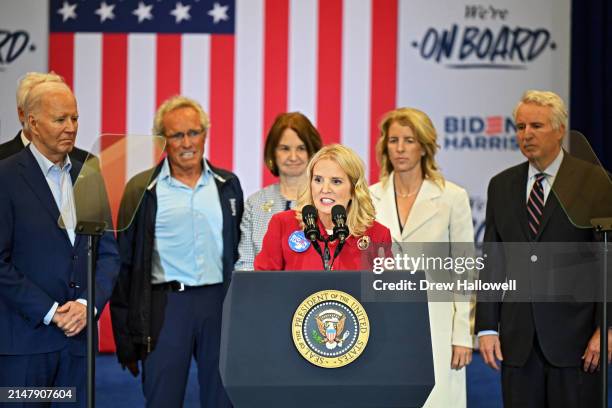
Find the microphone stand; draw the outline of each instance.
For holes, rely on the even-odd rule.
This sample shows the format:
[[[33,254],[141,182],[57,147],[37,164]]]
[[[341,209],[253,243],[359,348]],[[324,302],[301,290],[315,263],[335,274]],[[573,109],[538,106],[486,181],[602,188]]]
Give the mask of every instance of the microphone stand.
[[[76,234],[86,236],[88,240],[87,258],[87,323],[86,327],[87,343],[87,408],[93,408],[95,405],[95,329],[94,306],[95,301],[94,252],[98,241],[104,232],[106,227],[106,222],[97,222],[79,221],[76,226],[75,231]]]
[[[317,238],[317,239],[311,241],[312,245],[321,258],[323,265],[325,270],[327,270],[327,263],[325,259],[325,256],[322,251],[320,246],[319,241],[321,241],[325,242],[326,253],[328,254],[327,244],[326,240],[321,238]]]
[[[330,270],[342,249],[346,241],[347,240],[341,240],[336,248],[334,252],[333,258],[330,266]],[[331,241],[335,240],[335,238],[334,237]]]
[[[328,270],[329,252],[326,239],[322,238],[317,228],[316,230],[316,234],[310,232],[310,227],[306,226],[304,230],[305,235],[310,241],[312,245],[315,250],[319,255],[321,259],[323,264],[324,270]],[[320,246],[319,241],[325,242],[325,256],[322,251]]]
[[[348,236],[348,228],[344,227],[339,227],[336,225],[333,233],[325,243],[326,247],[326,251],[327,259],[326,265],[329,265],[327,270],[331,270],[333,264],[340,253],[345,243]],[[328,242],[332,242],[336,240],[339,240],[338,246],[336,248],[334,252],[333,259],[331,260],[331,264],[329,264],[329,253]],[[341,240],[340,233],[344,233],[345,238]]]
[[[330,271],[333,261],[330,265],[330,255],[328,243],[331,241],[323,237],[318,237],[310,241],[312,245],[321,258],[323,266],[325,271]],[[321,248],[319,242],[324,242],[324,252]],[[335,260],[336,254],[335,252],[334,258]],[[338,251],[336,248],[337,253]]]
[[[608,333],[607,312],[607,294],[608,288],[607,271],[608,267],[607,263],[608,253],[608,233],[612,231],[612,216],[605,218],[597,218],[591,219],[591,224],[597,232],[602,233],[604,241],[602,271],[602,311],[599,324],[600,328],[600,363],[602,392],[601,397],[602,407],[607,407],[608,399],[608,364],[607,355]]]
[[[324,267],[325,271],[329,271],[331,270],[330,257],[329,245],[327,244],[331,241],[328,239],[323,239],[323,240],[325,244],[324,255],[323,259],[324,263]]]

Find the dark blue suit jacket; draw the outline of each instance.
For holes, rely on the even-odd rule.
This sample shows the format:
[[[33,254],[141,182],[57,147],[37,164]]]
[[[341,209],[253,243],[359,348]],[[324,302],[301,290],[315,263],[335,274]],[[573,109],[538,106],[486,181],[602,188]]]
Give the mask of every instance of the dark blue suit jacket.
[[[61,305],[68,301],[80,298],[86,299],[87,277],[87,238],[77,235],[73,247],[65,230],[58,226],[59,211],[46,180],[30,149],[26,148],[7,159],[0,161],[0,354],[17,355],[41,353],[56,351],[68,346],[74,355],[86,355],[86,329],[73,338],[67,338],[59,328],[52,323],[45,325],[43,320],[55,301]],[[112,233],[107,232],[100,238],[95,266],[96,293],[95,306],[100,313],[112,292],[120,264],[116,242]],[[71,175],[74,183],[81,168],[82,163],[73,161]]]

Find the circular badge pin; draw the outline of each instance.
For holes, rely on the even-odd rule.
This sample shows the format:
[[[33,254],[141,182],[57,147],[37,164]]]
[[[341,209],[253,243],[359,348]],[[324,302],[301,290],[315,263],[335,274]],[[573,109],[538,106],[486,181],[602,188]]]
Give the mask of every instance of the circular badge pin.
[[[369,236],[365,235],[358,239],[357,245],[360,250],[365,250],[369,247],[371,240]]]
[[[314,365],[325,368],[338,368],[354,362],[364,351],[368,341],[370,330],[369,319],[363,306],[353,297],[347,293],[335,290],[324,290],[311,295],[298,306],[293,318],[291,328],[294,345],[302,357]]]
[[[310,247],[311,243],[305,236],[303,231],[297,230],[290,235],[288,239],[288,244],[292,251],[300,253],[306,251]]]

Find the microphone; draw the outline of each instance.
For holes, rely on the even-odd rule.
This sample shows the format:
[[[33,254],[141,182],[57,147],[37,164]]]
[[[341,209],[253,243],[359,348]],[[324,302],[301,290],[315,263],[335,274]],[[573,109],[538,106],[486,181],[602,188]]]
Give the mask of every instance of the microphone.
[[[347,225],[347,217],[346,210],[343,206],[338,204],[333,207],[331,211],[332,221],[334,225],[333,230],[333,234],[331,240],[339,239],[339,242],[334,252],[333,259],[329,266],[329,270],[330,270],[341,251],[349,235],[349,229]]]
[[[312,205],[307,205],[302,208],[302,219],[304,223],[304,234],[312,243],[312,245],[321,258],[323,264],[324,270],[329,270],[329,263],[325,256],[329,254],[329,250],[326,251],[326,255],[323,254],[319,242],[323,240],[319,231],[316,221],[318,217],[316,208]],[[327,243],[325,240],[325,244],[327,247]]]
[[[333,233],[334,239],[338,238],[342,245],[348,237],[350,233],[349,229],[347,225],[347,216],[346,209],[342,205],[336,204],[338,205],[333,206],[331,212],[332,217],[332,221],[334,225],[333,229]]]
[[[307,238],[314,243],[315,242],[322,239],[317,225],[317,220],[318,216],[316,208],[312,205],[305,205],[302,210],[302,219],[304,223],[304,233]]]

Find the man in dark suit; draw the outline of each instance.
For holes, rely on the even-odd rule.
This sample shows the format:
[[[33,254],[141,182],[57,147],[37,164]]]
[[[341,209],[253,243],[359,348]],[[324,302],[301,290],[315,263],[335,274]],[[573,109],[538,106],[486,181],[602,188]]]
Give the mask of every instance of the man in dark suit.
[[[561,145],[567,126],[567,110],[561,98],[552,92],[526,91],[514,112],[519,148],[528,161],[510,168],[492,178],[489,185],[486,215],[485,250],[489,256],[486,268],[480,273],[483,280],[501,281],[519,275],[517,284],[526,296],[516,302],[510,301],[514,293],[506,293],[503,303],[500,296],[478,301],[476,315],[476,330],[483,359],[492,368],[499,369],[497,359],[502,361],[502,393],[505,407],[592,407],[598,400],[599,329],[597,317],[600,311],[596,302],[564,303],[552,301],[530,302],[532,296],[550,289],[550,282],[544,283],[543,274],[553,275],[560,259],[550,255],[553,241],[558,248],[568,242],[575,246],[596,239],[591,228],[578,228],[570,210],[568,197],[578,195],[581,206],[591,199],[580,191],[581,180],[589,179],[595,172],[595,167],[564,152]],[[564,261],[568,261],[572,255],[568,254]]]
[[[14,138],[4,143],[0,144],[0,161],[17,153],[18,153],[32,141],[32,137],[24,125],[25,123],[25,113],[24,108],[26,97],[30,90],[35,86],[41,83],[48,82],[55,82],[64,83],[63,78],[53,72],[49,73],[29,72],[22,77],[19,82],[16,94],[17,110],[18,115],[22,128]],[[69,154],[72,159],[83,163],[87,160],[89,153],[76,147],[75,146]]]
[[[25,124],[32,137],[32,144],[0,163],[0,289],[0,386],[41,387],[76,387],[77,406],[85,406],[86,332],[87,256],[87,239],[75,234],[76,213],[80,203],[75,203],[72,186],[80,171],[80,163],[71,160],[68,154],[73,148],[78,128],[78,113],[74,95],[63,82],[49,82],[36,85],[29,92],[24,106]],[[117,246],[112,233],[105,233],[99,241],[95,266],[96,297],[95,309],[101,311],[111,294],[120,265]]]

